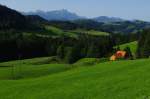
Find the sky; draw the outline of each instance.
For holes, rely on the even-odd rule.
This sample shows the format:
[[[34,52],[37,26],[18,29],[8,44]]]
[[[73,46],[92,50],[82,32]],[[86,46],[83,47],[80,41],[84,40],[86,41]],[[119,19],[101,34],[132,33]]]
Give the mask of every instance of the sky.
[[[150,21],[150,0],[0,0],[0,4],[5,5],[13,9],[15,9],[19,11],[23,11],[26,12],[39,10],[48,11],[64,9],[66,9],[72,12],[76,13],[81,16],[85,16],[90,18],[99,16],[103,16],[118,17],[126,19],[138,19],[148,21]]]

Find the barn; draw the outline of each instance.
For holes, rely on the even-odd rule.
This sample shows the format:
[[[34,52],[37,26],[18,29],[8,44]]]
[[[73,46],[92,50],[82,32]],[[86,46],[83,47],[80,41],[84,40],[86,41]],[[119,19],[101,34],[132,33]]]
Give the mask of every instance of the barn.
[[[126,51],[118,51],[110,57],[110,61],[114,61],[121,58],[125,58],[126,54]]]

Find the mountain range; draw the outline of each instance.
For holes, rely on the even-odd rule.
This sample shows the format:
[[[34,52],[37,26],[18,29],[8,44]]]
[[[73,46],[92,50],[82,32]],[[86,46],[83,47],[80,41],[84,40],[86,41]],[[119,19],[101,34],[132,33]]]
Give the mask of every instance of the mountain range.
[[[69,10],[62,9],[62,10],[49,11],[45,12],[45,11],[38,10],[34,12],[23,12],[23,14],[28,15],[38,15],[43,18],[47,20],[56,20],[62,21],[66,21],[70,20],[68,21],[80,19],[85,18],[77,15],[77,14],[67,11]]]
[[[48,24],[49,25],[59,28],[63,30],[73,30],[78,29],[95,30],[102,31],[110,33],[121,33],[125,34],[132,33],[137,33],[137,32],[150,27],[150,23],[149,22],[139,21],[138,20],[132,21],[124,20],[119,18],[109,17],[102,16],[100,17],[89,19],[85,17],[81,17],[76,14],[70,12],[66,10],[55,11],[49,12],[37,11],[41,13],[23,13],[27,15],[23,15],[17,11],[9,8],[5,6],[0,5],[0,30],[9,30],[7,29],[14,30],[30,30],[35,31],[40,30],[40,32],[43,28],[43,26]],[[43,13],[47,13],[47,18],[46,15],[46,14]],[[53,16],[57,15],[56,16],[56,17]],[[64,21],[59,21],[62,20]],[[45,15],[45,17],[43,16]],[[52,15],[49,15],[50,14]]]
[[[65,21],[69,21],[81,19],[90,19],[98,22],[102,22],[106,23],[111,22],[121,22],[126,20],[120,18],[114,17],[101,16],[93,18],[88,18],[80,16],[75,13],[73,13],[65,9],[61,9],[63,10],[48,11],[47,12],[39,10],[34,12],[23,12],[23,14],[28,15],[38,15],[43,18],[47,20],[54,20]]]

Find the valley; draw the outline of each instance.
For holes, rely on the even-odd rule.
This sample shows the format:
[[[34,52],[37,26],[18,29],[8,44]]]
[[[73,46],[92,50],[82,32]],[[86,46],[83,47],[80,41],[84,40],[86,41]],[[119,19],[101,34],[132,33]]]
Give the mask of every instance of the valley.
[[[84,17],[65,9],[61,10],[45,11],[40,10],[27,12],[23,11],[19,11],[9,7],[0,4],[0,99],[150,99],[150,72],[149,74],[150,66],[150,22],[139,20],[129,20],[117,17],[99,16],[90,18]],[[41,8],[45,8],[46,4]],[[49,8],[50,3],[48,4]]]

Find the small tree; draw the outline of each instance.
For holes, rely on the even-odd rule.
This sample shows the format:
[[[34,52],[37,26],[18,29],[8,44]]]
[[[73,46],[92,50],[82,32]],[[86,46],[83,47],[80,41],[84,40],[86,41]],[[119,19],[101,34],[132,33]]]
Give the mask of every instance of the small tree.
[[[116,50],[119,51],[120,50],[120,46],[117,46]]]
[[[95,58],[99,57],[99,52],[100,52],[98,47],[95,46],[97,45],[92,44],[89,48],[87,52],[87,57],[91,58]]]
[[[60,45],[57,49],[57,56],[61,59],[63,59],[65,55],[64,56],[65,52],[65,48],[64,45]]]
[[[81,47],[78,46],[78,45],[74,45],[76,46],[70,47],[66,50],[66,55],[65,60],[69,63],[73,63],[80,59],[81,57],[82,59],[81,51]]]
[[[146,36],[148,36],[146,40],[145,41],[143,48],[143,56],[148,58],[150,55],[150,37],[149,39],[150,35],[148,32],[148,35]]]
[[[130,49],[130,47],[127,47],[123,50],[127,52],[126,53],[125,58],[128,59],[133,59],[133,57],[132,53]]]
[[[73,49],[74,48],[70,47],[68,48],[67,49],[66,56],[65,57],[65,61],[68,63],[73,63],[74,61],[73,53]]]

